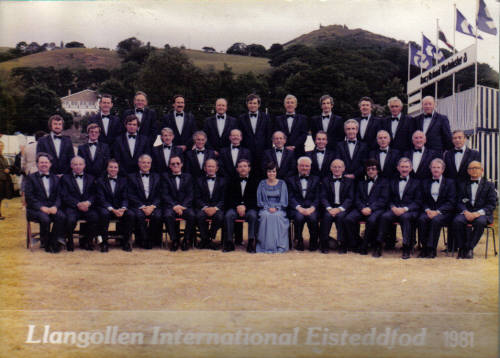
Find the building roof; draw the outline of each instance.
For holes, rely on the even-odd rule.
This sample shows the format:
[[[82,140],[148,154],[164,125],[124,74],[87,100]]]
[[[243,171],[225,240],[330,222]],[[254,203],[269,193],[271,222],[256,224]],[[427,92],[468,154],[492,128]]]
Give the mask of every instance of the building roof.
[[[98,100],[97,92],[89,89],[85,89],[85,90],[72,94],[69,95],[61,98],[61,101],[81,101],[94,102]]]

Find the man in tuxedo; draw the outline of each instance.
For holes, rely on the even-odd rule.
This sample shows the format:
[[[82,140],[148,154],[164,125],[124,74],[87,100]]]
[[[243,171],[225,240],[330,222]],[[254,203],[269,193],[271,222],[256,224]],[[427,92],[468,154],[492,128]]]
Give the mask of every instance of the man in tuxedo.
[[[402,114],[403,105],[402,101],[397,97],[392,97],[388,100],[387,104],[392,115],[384,118],[382,128],[390,134],[391,144],[391,148],[398,150],[402,153],[406,151],[410,150],[411,136],[412,135],[413,119],[409,116]]]
[[[327,133],[322,130],[316,131],[315,140],[315,146],[314,150],[306,152],[306,156],[310,158],[312,162],[311,167],[311,174],[317,176],[321,179],[331,174],[330,170],[330,166],[331,162],[335,159],[335,155],[334,150],[328,149],[328,142]]]
[[[151,155],[153,162],[152,166],[154,171],[161,174],[169,171],[169,163],[170,157],[175,156],[183,156],[183,150],[173,144],[175,138],[174,131],[170,128],[166,127],[161,130],[161,138],[162,144],[157,146],[153,147]]]
[[[411,175],[419,180],[431,178],[430,164],[433,159],[441,157],[440,152],[429,149],[426,145],[426,136],[422,131],[418,130],[413,133],[412,138],[412,149],[406,152],[403,156],[409,158],[412,162],[412,166],[413,170]]]
[[[172,155],[170,158],[170,171],[162,173],[161,180],[162,216],[163,220],[166,224],[171,241],[170,251],[175,251],[178,249],[180,240],[176,219],[181,217],[185,222],[185,235],[180,248],[185,252],[192,245],[194,237],[195,221],[195,215],[193,210],[194,186],[192,175],[182,172],[183,163],[181,155]]]
[[[161,246],[162,238],[162,215],[160,206],[161,198],[161,184],[159,174],[151,172],[152,159],[148,154],[144,154],[139,157],[138,162],[139,170],[135,173],[128,175],[128,193],[129,205],[136,219],[136,241],[146,249],[152,249],[154,244]],[[149,219],[149,227],[146,220]]]
[[[275,162],[277,165],[277,177],[284,180],[284,179],[295,174],[296,167],[295,166],[295,156],[293,151],[285,148],[285,144],[287,139],[286,135],[282,131],[277,131],[273,133],[272,139],[274,148],[268,149],[264,152],[264,159],[261,164],[263,173],[266,171],[266,167],[269,162]]]
[[[185,154],[185,162],[186,166],[185,171],[191,174],[194,180],[199,177],[204,176],[205,174],[203,169],[205,161],[209,159],[215,159],[216,157],[214,150],[206,148],[207,136],[205,132],[201,131],[196,131],[193,135],[193,139],[195,147],[191,150],[188,150]]]
[[[418,257],[435,258],[441,230],[452,218],[455,210],[456,200],[456,191],[454,179],[445,178],[443,175],[445,168],[445,163],[441,158],[436,158],[431,161],[430,168],[432,175],[432,179],[425,179],[422,181],[421,194],[423,211],[418,218],[418,236],[422,246],[422,250]]]
[[[216,175],[218,169],[218,165],[216,159],[207,159],[204,164],[204,170],[207,175],[196,179],[195,193],[196,197],[195,201],[196,211],[196,216],[201,238],[200,248],[205,249],[207,248],[215,250],[219,249],[214,242],[217,232],[222,226],[224,218],[224,206],[226,186],[226,181],[222,176]],[[211,220],[210,227],[207,220]]]
[[[113,144],[116,137],[117,137],[125,131],[125,127],[119,117],[111,114],[111,110],[113,106],[112,97],[110,94],[102,94],[99,99],[100,113],[93,116],[89,119],[89,124],[95,123],[99,126],[100,130],[100,142],[106,143],[111,149]]]
[[[70,137],[62,135],[64,124],[64,119],[59,115],[52,115],[48,121],[48,125],[50,132],[47,136],[41,138],[37,143],[37,147],[36,152],[38,153],[42,152],[50,155],[52,159],[52,164],[50,168],[51,173],[61,176],[64,174],[71,172],[70,164],[71,160],[74,156],[74,149]]]
[[[27,220],[40,223],[40,237],[41,243],[46,252],[59,252],[61,244],[65,245],[64,236],[64,227],[66,218],[62,210],[60,210],[61,202],[59,179],[57,175],[50,173],[51,162],[50,155],[46,153],[40,152],[36,157],[37,172],[28,175],[25,179],[24,189],[26,202],[26,212]],[[49,225],[52,224],[52,230]]]
[[[238,129],[233,129],[230,133],[229,138],[231,143],[229,147],[222,148],[219,155],[219,162],[221,166],[221,173],[226,179],[228,181],[238,177],[238,174],[236,168],[238,162],[242,159],[248,159],[251,163],[251,154],[249,150],[241,146],[242,136],[242,132]]]
[[[474,248],[480,240],[485,227],[493,222],[493,212],[495,209],[497,201],[497,193],[495,189],[494,183],[488,181],[483,176],[483,168],[480,162],[476,161],[471,161],[468,166],[469,180],[465,182],[458,182],[458,210],[460,213],[453,220],[453,226],[454,236],[458,241],[459,252],[457,258],[472,259]],[[472,233],[467,231],[467,224],[472,225]]]
[[[276,116],[274,132],[279,131],[283,132],[286,135],[287,141],[285,145],[287,149],[293,152],[296,157],[302,156],[305,152],[304,145],[307,138],[309,127],[308,121],[306,116],[301,114],[296,114],[297,102],[297,98],[289,93],[284,99],[285,115]]]
[[[327,148],[332,151],[334,151],[337,143],[344,140],[344,120],[339,116],[333,114],[333,109],[334,103],[333,98],[329,95],[323,95],[320,99],[320,105],[322,110],[322,114],[318,116],[313,116],[311,119],[311,130],[312,138],[316,138],[318,132],[323,130],[327,135],[328,142]]]
[[[298,174],[286,179],[287,183],[289,198],[289,216],[294,222],[295,237],[297,241],[295,249],[300,251],[304,251],[304,245],[302,233],[305,223],[307,224],[310,236],[309,243],[309,251],[315,251],[318,247],[319,225],[319,208],[320,180],[318,176],[311,175],[312,160],[308,157],[303,156],[297,160]]]
[[[382,119],[372,115],[373,106],[374,104],[373,100],[369,97],[362,97],[358,103],[358,108],[359,106],[361,116],[354,119],[359,123],[357,138],[359,140],[367,145],[369,149],[375,149],[377,145],[376,142],[376,135],[379,130],[383,128],[383,121]],[[360,170],[363,171],[362,165]]]
[[[134,109],[129,109],[124,112],[123,117],[126,121],[127,116],[133,115],[137,118],[138,124],[138,134],[144,136],[148,139],[149,146],[152,147],[156,139],[158,133],[157,124],[157,119],[155,110],[147,107],[148,103],[147,96],[145,92],[137,91],[134,97]]]
[[[259,110],[261,104],[261,100],[259,96],[255,94],[251,94],[247,96],[246,101],[248,112],[240,115],[238,119],[238,127],[244,134],[242,144],[244,147],[249,149],[252,156],[252,174],[256,177],[263,177],[264,173],[260,169],[264,151],[272,147],[272,125],[270,116],[266,113]]]
[[[106,172],[107,162],[110,158],[110,150],[108,145],[100,141],[100,128],[97,123],[92,123],[87,126],[88,142],[79,146],[77,154],[85,160],[85,172],[91,175],[95,178],[102,176]]]
[[[99,215],[99,228],[98,232],[102,239],[101,248],[101,252],[108,252],[108,229],[110,220],[114,219],[118,220],[117,228],[119,228],[122,238],[121,244],[123,250],[129,252],[133,250],[130,241],[132,228],[135,221],[134,213],[129,208],[128,199],[127,178],[118,176],[119,168],[119,163],[114,159],[110,159],[107,163],[106,174],[96,180],[97,204],[97,211]]]
[[[369,152],[368,158],[372,158],[376,160],[380,169],[379,173],[377,175],[387,178],[392,178],[398,175],[397,168],[396,170],[397,163],[401,156],[400,152],[392,147],[390,135],[386,130],[379,130],[377,134],[377,140],[378,148]]]
[[[125,118],[125,124],[126,132],[119,136],[115,141],[113,145],[113,151],[112,149],[113,157],[118,161],[120,168],[120,174],[125,175],[137,172],[138,170],[138,159],[141,155],[150,153],[150,144],[149,139],[145,136],[138,134],[138,118],[133,113]]]
[[[227,114],[228,104],[227,100],[223,98],[218,98],[215,105],[216,115],[205,119],[204,130],[207,136],[208,143],[207,145],[217,153],[224,147],[226,147],[230,145],[229,137],[230,131],[238,126],[236,118],[232,117]]]
[[[255,253],[256,243],[257,209],[256,199],[258,182],[255,176],[250,175],[251,167],[251,162],[247,159],[239,159],[236,169],[238,176],[230,181],[226,195],[226,207],[225,220],[226,236],[223,248],[224,252],[234,251],[235,247],[234,245],[233,236],[235,225],[234,220],[239,219],[245,219],[248,223],[248,235],[247,252]]]
[[[78,220],[85,220],[86,224],[81,228],[84,234],[80,234],[79,244],[80,248],[91,251],[93,248],[92,241],[97,235],[97,227],[99,219],[97,211],[94,177],[84,172],[85,166],[85,162],[82,157],[76,156],[71,160],[71,165],[72,173],[64,175],[61,179],[61,193],[62,203],[66,217],[66,225],[67,251],[73,251],[74,247],[73,238],[73,234]]]
[[[478,151],[468,148],[466,144],[467,143],[467,139],[463,130],[455,130],[452,134],[452,140],[454,148],[445,152],[444,157],[446,168],[444,174],[445,177],[454,179],[458,182],[464,182],[468,180],[469,176],[467,172],[468,165],[473,161],[480,161],[480,154]]]
[[[369,246],[374,247],[373,254],[374,257],[380,257],[382,248],[376,239],[379,225],[380,217],[386,210],[389,198],[389,186],[386,178],[379,176],[379,163],[374,159],[368,159],[365,163],[366,179],[362,181],[358,182],[352,211],[345,217],[345,228],[346,236],[350,238],[357,238],[359,241],[359,221],[365,221],[365,230],[364,239],[359,246],[359,253],[362,255],[367,255]]]
[[[435,102],[433,96],[427,96],[423,98],[422,103],[423,113],[414,118],[412,133],[417,130],[423,131],[427,138],[427,146],[429,149],[437,151],[441,154],[445,151],[453,148],[451,131],[449,121],[447,116],[435,112]]]
[[[337,146],[335,154],[336,159],[340,159],[345,165],[345,171],[344,176],[348,178],[360,180],[363,176],[364,173],[363,164],[368,155],[368,146],[364,143],[357,139],[357,136],[359,128],[359,123],[354,119],[349,119],[344,124],[344,129],[346,136],[346,140],[342,142],[337,143]]]
[[[342,160],[338,159],[331,162],[330,168],[333,175],[323,178],[321,188],[321,203],[325,210],[321,219],[320,234],[320,246],[321,252],[325,254],[329,252],[329,246],[328,241],[332,223],[335,222],[337,233],[337,240],[339,244],[339,254],[346,254],[348,248],[352,248],[351,239],[345,235],[344,228],[344,219],[353,205],[354,197],[354,180],[344,176],[345,166]]]
[[[420,198],[421,196],[420,184],[419,180],[411,177],[412,164],[409,158],[403,157],[399,160],[397,168],[400,176],[389,181],[389,205],[390,209],[382,214],[380,221],[380,228],[377,237],[378,245],[381,246],[385,238],[391,233],[394,222],[400,222],[403,238],[402,259],[410,259],[411,248],[414,243],[412,242],[413,222],[418,216],[421,204]]]
[[[170,128],[173,130],[174,136],[173,144],[182,149],[183,152],[193,147],[193,135],[197,128],[195,118],[191,112],[185,112],[185,96],[178,94],[174,96],[173,110],[164,116],[162,123],[162,128]]]

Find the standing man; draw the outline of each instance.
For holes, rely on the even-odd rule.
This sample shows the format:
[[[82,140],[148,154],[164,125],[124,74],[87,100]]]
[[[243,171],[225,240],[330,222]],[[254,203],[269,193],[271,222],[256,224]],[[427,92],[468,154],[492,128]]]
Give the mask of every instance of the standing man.
[[[183,150],[179,147],[175,146],[173,143],[175,139],[174,131],[170,128],[166,127],[161,130],[161,138],[162,144],[157,146],[153,147],[152,151],[153,169],[156,172],[161,174],[167,172],[169,168],[170,157],[175,156],[183,156]]]
[[[472,161],[480,161],[480,153],[476,150],[471,149],[467,147],[467,139],[463,130],[455,130],[452,134],[452,140],[454,148],[445,152],[444,157],[446,168],[444,174],[444,176],[463,183],[469,179],[468,166]]]
[[[368,146],[356,138],[359,130],[359,123],[354,119],[349,119],[344,124],[344,129],[346,137],[345,141],[337,143],[337,146],[335,154],[336,159],[340,159],[345,165],[345,177],[353,179],[361,179],[364,173],[363,164],[368,155]]]
[[[276,116],[275,127],[274,131],[281,131],[286,135],[287,141],[285,145],[287,149],[293,152],[296,158],[302,156],[305,152],[304,144],[307,138],[309,127],[307,117],[304,115],[296,113],[297,103],[297,98],[293,95],[289,94],[284,98],[285,115]]]
[[[312,162],[311,173],[316,176],[322,179],[330,174],[330,166],[331,162],[335,159],[335,153],[333,149],[332,150],[328,149],[328,144],[327,133],[320,129],[315,136],[315,146],[314,150],[306,152],[307,157],[311,158]]]
[[[228,101],[222,97],[216,100],[215,109],[217,115],[206,118],[204,126],[204,131],[207,135],[208,145],[211,148],[218,154],[222,148],[230,145],[229,136],[231,130],[238,127],[236,118],[227,115]]]
[[[277,131],[273,133],[272,139],[274,148],[268,149],[264,152],[264,159],[262,163],[262,169],[264,173],[266,171],[266,167],[269,162],[274,162],[277,166],[277,177],[284,180],[284,179],[295,174],[295,156],[293,151],[285,148],[285,144],[287,139],[286,135],[282,131]]]
[[[383,123],[383,119],[373,116],[372,113],[374,102],[370,97],[362,97],[358,103],[359,108],[361,116],[354,119],[359,123],[359,128],[357,136],[358,140],[364,143],[371,149],[376,149],[376,135],[379,130],[382,129]]]
[[[222,148],[219,155],[219,162],[221,166],[222,174],[228,181],[238,177],[238,174],[236,170],[237,164],[241,159],[248,159],[251,163],[251,154],[249,150],[241,146],[242,136],[242,132],[238,129],[232,129],[230,133],[229,138],[231,143],[229,147]]]
[[[147,96],[145,92],[137,91],[134,97],[134,109],[129,109],[124,112],[123,117],[125,119],[130,115],[135,115],[137,119],[138,123],[138,134],[139,134],[148,138],[150,148],[153,145],[156,139],[158,131],[156,122],[157,120],[156,113],[154,110],[147,107],[148,103]]]
[[[124,124],[122,122],[119,117],[111,114],[111,110],[113,106],[112,97],[110,94],[102,94],[99,99],[100,113],[93,116],[89,119],[89,124],[95,123],[99,126],[100,130],[100,141],[107,144],[111,148],[114,142],[115,138],[122,134],[125,130]]]
[[[64,124],[64,119],[59,115],[52,115],[48,121],[48,125],[50,132],[47,136],[41,138],[37,143],[37,153],[43,152],[48,154],[52,157],[51,173],[61,176],[64,174],[71,172],[71,166],[70,164],[71,160],[74,156],[74,149],[70,137],[62,135]]]
[[[333,110],[334,102],[332,97],[328,95],[323,95],[320,99],[320,105],[322,110],[322,114],[318,116],[313,116],[311,119],[311,130],[312,138],[316,138],[316,136],[319,131],[324,131],[327,135],[328,142],[327,148],[332,151],[334,151],[338,142],[342,142],[345,136],[343,127],[344,121],[340,116],[333,114]]]
[[[426,145],[426,136],[422,131],[418,130],[413,133],[412,138],[412,146],[411,150],[406,152],[403,156],[409,158],[412,162],[412,176],[420,180],[429,178],[431,177],[430,164],[432,160],[441,156],[439,152],[429,149]]]
[[[423,114],[421,114],[414,119],[412,133],[417,130],[423,131],[427,138],[427,147],[432,150],[438,151],[441,155],[445,151],[453,148],[452,138],[449,121],[447,116],[440,114],[435,111],[435,102],[433,96],[425,96],[422,101]]]
[[[174,135],[174,139],[173,144],[181,148],[183,152],[193,147],[193,135],[197,128],[195,118],[191,112],[185,112],[185,96],[178,94],[174,96],[173,103],[173,110],[164,116],[162,123],[162,128],[172,128]]]
[[[185,155],[186,160],[185,161],[186,167],[185,171],[191,174],[194,181],[198,178],[205,175],[204,170],[203,170],[205,161],[209,159],[215,159],[217,154],[211,149],[206,148],[207,137],[204,131],[196,131],[193,136],[193,140],[195,144],[195,146],[192,150],[188,150]]]
[[[378,164],[380,170],[378,174],[379,175],[386,178],[392,178],[398,175],[396,167],[401,155],[399,151],[395,149],[390,146],[391,141],[389,133],[385,130],[379,130],[377,134],[377,139],[378,149],[373,150],[369,153],[368,158],[372,158],[376,160]]]
[[[78,155],[84,159],[86,164],[85,168],[85,172],[96,178],[103,176],[106,170],[107,162],[110,158],[110,150],[108,145],[100,141],[100,128],[97,123],[92,123],[87,126],[88,142],[78,147]]]
[[[382,128],[390,134],[391,144],[391,148],[395,149],[403,153],[404,152],[409,150],[411,140],[413,119],[409,116],[402,114],[403,105],[402,101],[397,97],[392,97],[386,102],[392,115],[383,119],[383,123]]]

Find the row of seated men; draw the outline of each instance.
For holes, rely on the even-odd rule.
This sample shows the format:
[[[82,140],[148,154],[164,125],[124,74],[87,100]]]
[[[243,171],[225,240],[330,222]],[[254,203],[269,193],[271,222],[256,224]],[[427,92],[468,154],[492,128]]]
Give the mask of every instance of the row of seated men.
[[[130,233],[134,230],[137,243],[147,249],[162,242],[162,227],[165,222],[171,241],[171,250],[188,249],[195,240],[195,222],[200,230],[201,248],[216,248],[214,241],[218,230],[224,225],[223,251],[234,251],[234,219],[248,220],[248,252],[255,252],[257,219],[256,191],[258,179],[251,174],[251,162],[243,158],[237,162],[237,177],[229,180],[217,174],[219,168],[215,158],[204,161],[204,176],[197,178],[182,172],[183,161],[180,156],[171,156],[169,161],[170,173],[159,174],[151,171],[152,158],[145,153],[138,160],[139,171],[125,177],[118,177],[119,165],[115,159],[108,160],[106,175],[97,179],[84,172],[85,160],[77,155],[71,161],[71,172],[60,177],[50,173],[51,161],[50,155],[40,152],[37,157],[38,172],[28,176],[25,186],[28,220],[40,222],[40,235],[46,251],[58,252],[64,244],[70,252],[74,249],[73,231],[79,218],[88,221],[87,231],[79,246],[91,250],[94,236],[100,238],[102,251],[107,252],[108,227],[111,217],[119,220],[123,235],[122,248],[131,251]],[[434,158],[430,164],[432,178],[420,180],[411,176],[412,161],[404,157],[398,161],[396,178],[387,179],[379,175],[380,169],[376,159],[368,159],[365,163],[365,178],[357,182],[346,175],[344,162],[337,158],[330,163],[330,174],[322,179],[311,174],[312,160],[304,155],[297,160],[298,174],[286,179],[289,196],[288,217],[294,220],[298,250],[304,250],[303,227],[307,222],[310,235],[309,248],[312,252],[319,247],[323,253],[328,253],[331,227],[335,221],[340,254],[352,249],[366,255],[369,248],[373,248],[373,256],[380,257],[395,222],[400,222],[403,236],[403,258],[407,260],[414,245],[412,231],[417,224],[422,251],[419,256],[434,258],[441,228],[451,223],[459,258],[472,258],[473,249],[480,239],[485,226],[492,222],[497,197],[494,185],[483,178],[481,162],[473,161],[468,165],[468,180],[458,182],[443,175],[446,165],[442,159]],[[186,221],[185,237],[180,244],[176,221],[178,217]],[[363,241],[359,237],[359,221],[367,223]],[[466,235],[467,224],[472,226],[472,234]]]

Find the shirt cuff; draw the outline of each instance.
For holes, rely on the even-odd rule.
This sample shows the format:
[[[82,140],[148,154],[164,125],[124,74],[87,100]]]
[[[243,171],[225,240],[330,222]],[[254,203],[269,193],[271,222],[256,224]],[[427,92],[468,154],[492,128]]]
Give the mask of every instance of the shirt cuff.
[[[485,211],[482,209],[478,211],[477,212],[481,215],[486,215]]]
[[[404,207],[405,211],[408,212],[409,210],[409,208],[408,207]]]
[[[107,206],[107,210],[111,212],[113,209],[113,207],[109,206],[108,208]]]
[[[337,207],[339,208],[341,212],[344,212],[345,210],[346,209],[341,206]]]

